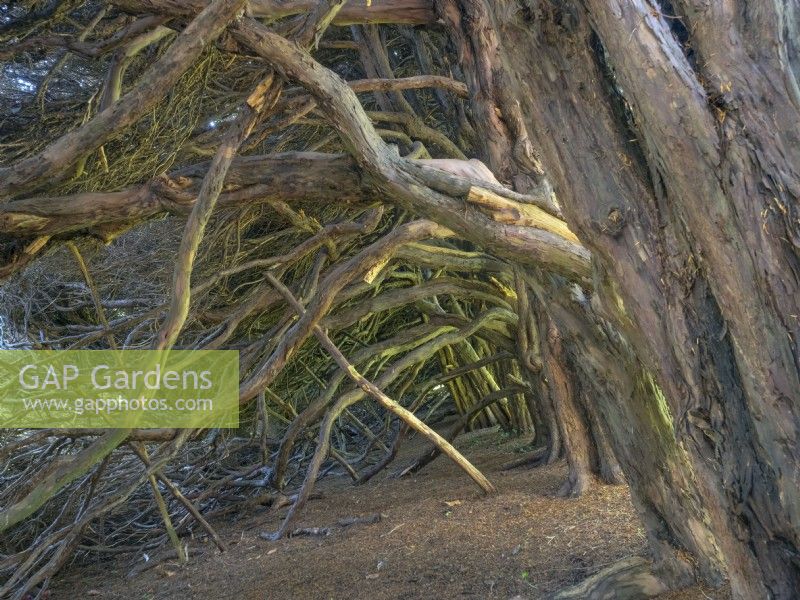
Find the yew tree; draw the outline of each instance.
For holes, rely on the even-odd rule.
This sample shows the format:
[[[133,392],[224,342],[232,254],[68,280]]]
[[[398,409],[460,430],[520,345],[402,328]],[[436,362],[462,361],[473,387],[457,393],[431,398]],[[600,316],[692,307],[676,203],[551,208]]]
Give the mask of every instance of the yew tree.
[[[728,580],[735,598],[794,598],[800,586],[800,11],[798,3],[745,0],[187,0],[71,1],[2,4],[3,120],[0,124],[0,275],[17,282],[66,247],[75,255],[92,294],[96,327],[81,334],[87,347],[128,346],[150,322],[149,347],[235,347],[242,352],[241,406],[264,412],[275,381],[297,367],[296,353],[321,350],[332,369],[328,385],[289,418],[274,458],[272,483],[281,488],[293,451],[313,424],[320,431],[301,491],[279,537],[305,502],[328,454],[343,464],[331,441],[338,417],[369,395],[399,423],[381,458],[361,475],[365,480],[392,461],[408,429],[429,434],[434,448],[410,469],[421,468],[441,451],[455,460],[488,492],[494,487],[413,414],[419,405],[403,400],[419,371],[450,391],[462,420],[449,438],[468,426],[498,423],[534,430],[541,447],[532,460],[546,464],[566,455],[570,474],[560,493],[577,496],[599,482],[628,484],[654,560],[620,563],[564,593],[562,597],[647,597],[700,580],[715,587]],[[109,321],[76,243],[120,241],[119,257],[133,251],[121,241],[164,220],[182,225],[160,302],[134,320]],[[0,530],[17,525],[116,451],[122,442],[170,441],[160,464],[166,465],[189,434],[121,430],[91,432],[73,461],[45,474],[40,486],[0,512]],[[232,234],[256,210],[263,237],[247,259],[231,259]],[[263,224],[277,215],[308,236],[281,247],[279,230]],[[410,288],[395,282],[372,294],[395,261],[407,266]],[[266,279],[240,297],[242,282],[225,279],[251,269],[268,270]],[[362,375],[352,367],[380,353],[401,359]],[[361,346],[327,333],[358,324]],[[280,306],[283,312],[260,331],[256,318]],[[396,320],[391,338],[379,331],[381,313]],[[323,219],[325,209],[345,220]]]

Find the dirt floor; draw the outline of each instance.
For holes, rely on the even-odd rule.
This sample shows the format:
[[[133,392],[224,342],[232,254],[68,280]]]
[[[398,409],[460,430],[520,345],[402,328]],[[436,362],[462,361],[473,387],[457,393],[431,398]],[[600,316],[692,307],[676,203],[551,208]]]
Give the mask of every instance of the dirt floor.
[[[520,457],[521,440],[508,439],[493,429],[461,436],[456,445],[496,484],[499,494],[485,498],[471,480],[441,456],[418,475],[397,480],[389,476],[425,446],[412,439],[391,468],[365,486],[353,487],[344,477],[329,477],[317,486],[323,497],[311,500],[296,527],[329,527],[328,536],[297,536],[276,542],[261,540],[258,533],[275,530],[287,509],[273,513],[262,507],[231,521],[213,523],[232,549],[222,554],[204,538],[190,542],[191,563],[183,568],[152,553],[149,564],[159,565],[130,576],[144,564],[143,556],[119,558],[115,561],[74,567],[53,588],[51,598],[69,600],[88,597],[134,600],[177,598],[209,599],[350,598],[380,599],[399,598],[545,598],[554,591],[581,580],[617,560],[645,552],[645,538],[634,514],[626,487],[598,486],[579,500],[552,497],[567,473],[564,464],[534,469],[500,470],[503,464]],[[706,599],[725,600],[728,592],[695,588],[664,596],[672,600]],[[340,519],[381,516],[375,524],[338,525]]]

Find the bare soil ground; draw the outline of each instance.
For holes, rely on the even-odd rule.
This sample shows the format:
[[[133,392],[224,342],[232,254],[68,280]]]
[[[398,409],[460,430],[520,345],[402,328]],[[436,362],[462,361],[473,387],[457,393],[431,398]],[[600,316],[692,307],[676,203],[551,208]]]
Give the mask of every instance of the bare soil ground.
[[[134,600],[178,598],[207,599],[355,598],[374,599],[417,598],[544,598],[556,590],[579,581],[619,559],[646,552],[646,543],[624,486],[597,486],[581,499],[565,499],[553,497],[567,472],[564,464],[532,469],[501,470],[502,465],[518,457],[523,440],[508,439],[493,429],[460,436],[457,445],[496,485],[500,493],[485,498],[475,484],[451,463],[440,457],[418,475],[395,480],[390,475],[426,447],[422,440],[410,440],[393,466],[365,486],[353,487],[346,477],[329,477],[317,486],[323,497],[311,500],[296,527],[330,527],[329,536],[297,536],[276,542],[261,540],[258,533],[275,530],[286,512],[257,507],[248,514],[213,524],[232,548],[222,554],[205,538],[190,541],[191,561],[185,568],[169,560],[131,577],[129,573],[143,563],[142,555],[75,567],[63,575],[52,591],[51,598],[69,600],[89,597]],[[672,600],[707,599],[726,600],[728,592],[694,588],[665,596]],[[382,517],[374,524],[337,525],[340,519],[377,515]],[[159,562],[157,551],[149,560]]]

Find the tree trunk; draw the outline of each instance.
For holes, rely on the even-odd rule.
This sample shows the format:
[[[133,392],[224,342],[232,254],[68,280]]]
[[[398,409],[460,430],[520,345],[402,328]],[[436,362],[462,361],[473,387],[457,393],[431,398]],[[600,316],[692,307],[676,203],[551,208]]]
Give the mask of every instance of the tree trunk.
[[[575,374],[562,343],[561,335],[554,322],[550,321],[546,325],[547,339],[545,358],[545,365],[551,397],[561,434],[569,468],[568,478],[559,491],[558,495],[577,497],[586,492],[594,480],[592,464],[597,464],[597,453],[584,415],[576,394]]]
[[[519,359],[532,389],[537,393],[527,395],[536,405],[530,408],[531,415],[538,415],[536,435],[538,444],[539,439],[545,440],[544,451],[540,458],[536,459],[535,464],[552,464],[561,457],[562,442],[558,423],[549,388],[545,380],[541,338],[539,331],[539,320],[533,309],[532,295],[525,279],[524,271],[520,268],[515,268],[515,290],[517,298],[517,312],[519,320],[517,331],[517,350]]]
[[[719,585],[724,575],[723,559],[712,531],[701,491],[685,451],[674,435],[672,421],[663,394],[633,353],[632,349],[615,330],[596,316],[585,299],[576,299],[572,291],[558,285],[537,288],[537,293],[557,324],[572,352],[579,378],[591,380],[599,390],[594,405],[609,442],[630,486],[631,496],[649,539],[656,575],[667,587],[678,588],[691,582],[693,576],[699,576],[712,585]],[[692,556],[690,566],[686,561],[687,553]],[[641,597],[648,597],[643,588]]]
[[[502,59],[526,124],[573,229],[590,248],[606,278],[597,280],[604,311],[624,332],[665,393],[677,435],[696,474],[701,504],[709,508],[710,526],[726,560],[734,596],[742,598],[791,598],[800,587],[800,516],[798,424],[800,420],[800,367],[797,340],[800,333],[800,231],[798,215],[800,153],[796,39],[798,12],[793,3],[703,3],[684,0],[664,7],[644,1],[532,0],[514,9],[510,3],[491,3]]]
[[[588,378],[580,375],[578,379],[581,389],[579,399],[588,421],[597,456],[597,463],[594,468],[603,482],[612,485],[620,485],[625,483],[624,474],[611,445],[608,432],[601,415],[598,406],[610,402],[615,402],[614,398],[600,397],[607,392],[600,389]],[[577,356],[573,360],[577,362]]]

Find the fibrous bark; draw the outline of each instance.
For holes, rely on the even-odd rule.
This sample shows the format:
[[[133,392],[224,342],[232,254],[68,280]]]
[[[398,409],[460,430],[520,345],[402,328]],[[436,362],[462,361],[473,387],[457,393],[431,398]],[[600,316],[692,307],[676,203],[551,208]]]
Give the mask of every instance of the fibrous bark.
[[[559,5],[541,1],[500,24],[508,44],[504,62],[515,78],[516,93],[568,218],[603,263],[618,295],[604,290],[604,303],[648,365],[652,367],[675,416],[677,433],[689,451],[720,547],[725,553],[735,594],[741,597],[789,597],[798,586],[800,573],[789,558],[798,548],[798,506],[795,483],[798,462],[794,447],[798,382],[797,319],[798,279],[790,274],[797,264],[796,225],[791,224],[791,206],[797,206],[797,146],[786,139],[796,133],[795,77],[779,57],[788,47],[783,39],[769,48],[763,44],[782,18],[794,18],[777,5],[757,12],[758,18],[741,20],[734,13],[679,2],[675,5],[695,53],[694,59],[685,52],[671,21],[656,6],[643,2],[605,4],[588,1]],[[767,106],[767,97],[778,99],[781,107]],[[603,148],[604,160],[595,160],[597,147]],[[557,127],[562,135],[544,135]]]

